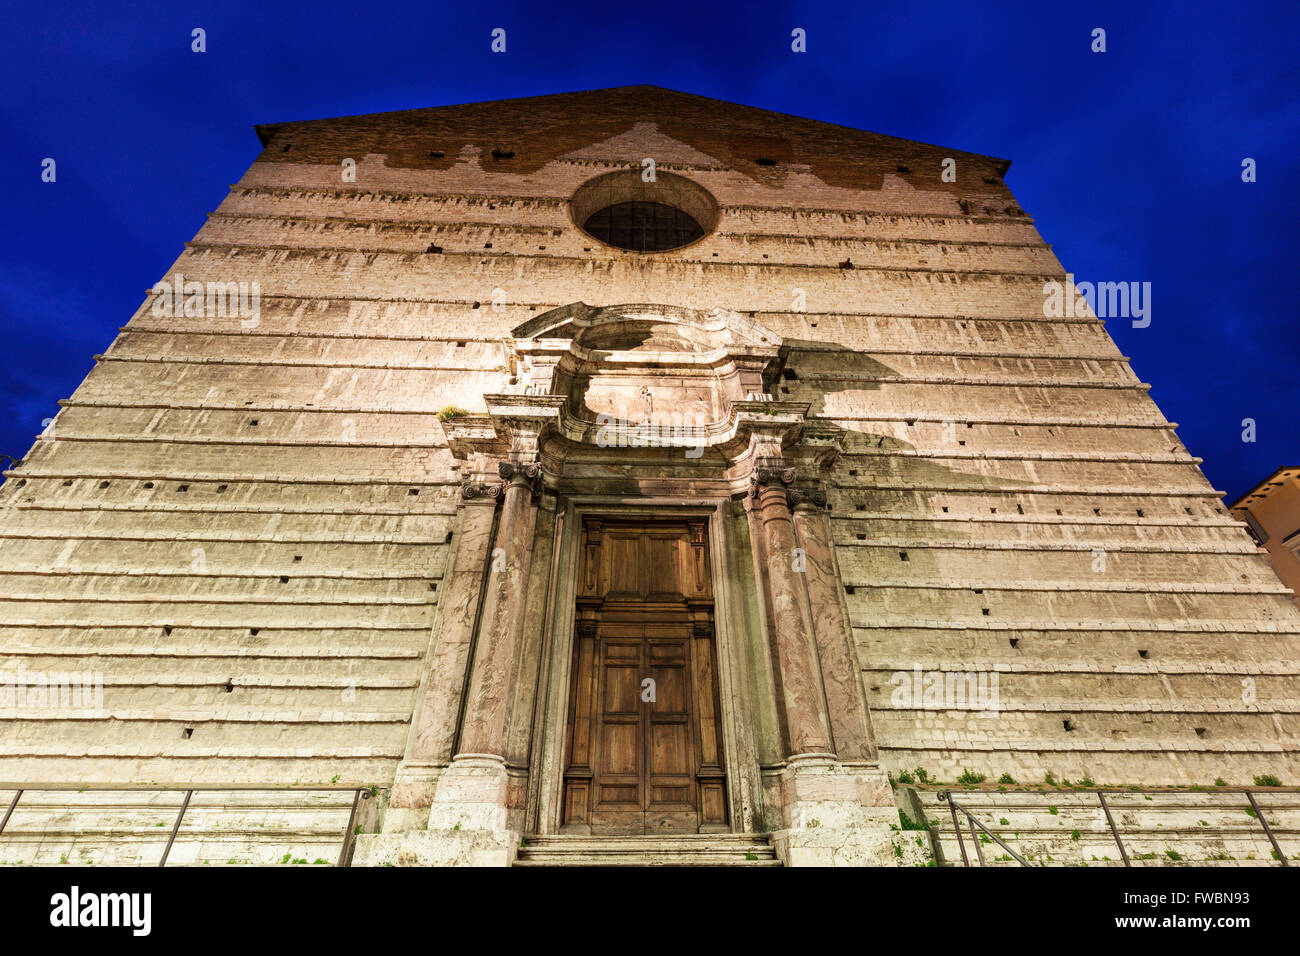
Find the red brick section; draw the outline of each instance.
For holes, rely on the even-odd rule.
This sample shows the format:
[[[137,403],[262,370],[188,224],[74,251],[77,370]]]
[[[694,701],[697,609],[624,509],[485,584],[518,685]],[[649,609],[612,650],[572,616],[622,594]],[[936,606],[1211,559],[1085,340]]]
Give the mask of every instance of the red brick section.
[[[805,164],[827,185],[873,190],[881,189],[885,173],[902,176],[913,187],[959,194],[1000,194],[1013,199],[1000,180],[1011,164],[1007,160],[935,146],[652,86],[629,86],[601,90],[260,126],[256,130],[265,147],[261,162],[338,164],[346,157],[358,159],[368,153],[385,154],[390,167],[450,170],[463,146],[474,145],[484,150],[484,170],[516,174],[535,172],[556,158],[624,132],[638,122],[654,122],[664,134],[688,144],[764,185],[782,186],[791,164]],[[956,182],[940,183],[940,164],[946,156],[957,160]],[[488,159],[492,150],[513,154],[512,158]],[[759,157],[777,160],[776,166],[758,166]]]

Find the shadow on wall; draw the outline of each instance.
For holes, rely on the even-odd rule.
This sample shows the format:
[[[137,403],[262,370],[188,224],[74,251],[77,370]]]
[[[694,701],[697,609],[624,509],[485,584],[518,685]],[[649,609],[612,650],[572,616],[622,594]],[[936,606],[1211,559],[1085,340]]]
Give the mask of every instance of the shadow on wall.
[[[913,386],[916,420],[897,394],[883,401],[881,387],[901,373],[870,356],[824,343],[786,339],[779,399],[811,402],[810,413],[843,429],[843,451],[827,474],[828,510],[883,765],[895,773],[921,764],[951,780],[967,766],[990,777],[1012,769],[1020,779],[1041,780],[1045,771],[1072,778],[1208,783],[1195,778],[1214,746],[1175,765],[1165,752],[1168,740],[1186,740],[1194,752],[1205,736],[1273,739],[1262,713],[1247,727],[1234,716],[1204,713],[1234,702],[1240,689],[1234,681],[1200,684],[1205,707],[1151,714],[1149,704],[1169,697],[1155,673],[1137,666],[1110,668],[1104,662],[1136,666],[1149,652],[1160,655],[1160,635],[1128,629],[1127,620],[1183,621],[1207,614],[1205,602],[1194,595],[1146,588],[1145,556],[1116,551],[1114,541],[1147,541],[1128,519],[1096,524],[1093,516],[1120,507],[1114,496],[1067,503],[1033,494],[1051,483],[983,474],[984,453],[1035,446],[1009,428],[994,438],[976,422],[972,431],[955,408],[954,422],[935,421],[950,411]],[[968,687],[988,691],[997,664],[997,711],[982,713],[982,698],[959,710],[918,702],[912,682],[894,681],[914,669],[975,677]],[[1095,574],[1096,555],[1114,549],[1105,575]],[[1059,632],[1034,627],[1043,620],[1063,622]],[[1020,543],[1047,546],[1030,554],[1015,550]],[[1088,700],[1108,700],[1117,710],[1090,707]],[[948,452],[975,457],[943,460]],[[1087,631],[1084,619],[1100,622]]]

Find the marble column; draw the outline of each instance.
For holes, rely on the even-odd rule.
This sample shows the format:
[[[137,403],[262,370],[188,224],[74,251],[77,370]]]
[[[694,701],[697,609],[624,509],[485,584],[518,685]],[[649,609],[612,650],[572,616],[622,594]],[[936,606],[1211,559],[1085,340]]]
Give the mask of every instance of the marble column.
[[[459,532],[454,535],[456,546],[455,568],[442,597],[441,625],[408,758],[412,760],[445,763],[452,759],[480,595],[492,544],[492,528],[501,491],[500,487],[466,485]]]
[[[440,773],[453,759],[485,569],[492,545],[492,532],[502,486],[469,480],[461,488],[461,503],[454,526],[454,549],[448,559],[449,571],[444,579],[437,628],[425,666],[403,762],[398,767],[383,824],[385,831],[424,827]]]
[[[892,790],[882,770],[862,757],[863,729],[852,726],[861,707],[846,701],[857,678],[852,664],[822,630],[833,625],[820,575],[830,572],[828,534],[814,523],[825,518],[812,512],[813,503],[790,491],[797,472],[773,455],[754,472],[755,515],[761,527],[773,643],[785,708],[788,749],[782,768],[770,780],[767,797],[781,816],[772,843],[786,865],[839,866],[883,865],[892,862],[891,826],[898,826]],[[836,753],[837,746],[851,752]]]
[[[536,497],[540,472],[539,465],[502,462],[498,471],[505,483],[501,515],[494,548],[491,555],[469,691],[467,695],[457,758],[473,755],[499,759],[504,763],[511,683],[520,654],[524,628],[524,605],[537,511]]]
[[[794,477],[792,470],[760,468],[755,471],[753,490],[756,501],[754,513],[761,530],[771,613],[770,626],[779,670],[790,756],[832,753],[832,743],[826,703],[813,633],[812,614],[800,572],[787,486]]]
[[[791,493],[794,499],[793,518],[796,540],[804,555],[803,581],[813,617],[813,630],[829,712],[835,753],[841,760],[856,761],[875,759],[865,695],[851,628],[840,597],[830,527],[825,511],[826,495],[822,488],[803,486]]]
[[[502,504],[493,548],[489,555],[469,684],[465,699],[456,754],[448,768],[439,776],[425,833],[415,836],[406,852],[434,865],[509,865],[517,852],[519,840],[518,818],[522,811],[523,782],[509,773],[505,759],[511,692],[524,633],[526,587],[537,511],[536,494],[541,472],[537,464],[511,461],[499,464]]]

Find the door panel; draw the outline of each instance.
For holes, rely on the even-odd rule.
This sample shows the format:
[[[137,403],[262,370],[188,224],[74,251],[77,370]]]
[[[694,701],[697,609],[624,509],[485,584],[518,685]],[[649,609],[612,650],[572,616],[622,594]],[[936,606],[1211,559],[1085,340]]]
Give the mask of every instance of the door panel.
[[[599,640],[598,645],[602,667],[598,675],[602,705],[597,722],[600,744],[597,767],[595,807],[610,824],[617,826],[633,824],[640,813],[643,801],[641,763],[643,731],[639,708],[638,692],[641,661],[641,642],[624,636]]]
[[[711,597],[702,523],[674,522],[643,524],[599,522],[584,528],[584,564],[575,635],[573,681],[570,702],[562,829],[600,833],[690,832],[727,829],[725,779],[717,723],[718,711]]]

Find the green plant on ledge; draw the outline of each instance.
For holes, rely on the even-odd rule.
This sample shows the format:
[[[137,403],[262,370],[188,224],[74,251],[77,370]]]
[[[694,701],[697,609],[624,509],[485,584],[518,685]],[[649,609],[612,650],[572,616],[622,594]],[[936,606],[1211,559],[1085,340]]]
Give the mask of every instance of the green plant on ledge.
[[[906,812],[900,809],[899,814],[901,829],[905,831],[927,831],[930,827],[917,821],[912,820]]]
[[[441,422],[447,422],[456,419],[468,416],[470,413],[466,410],[454,405],[448,405],[437,412],[437,416]]]

